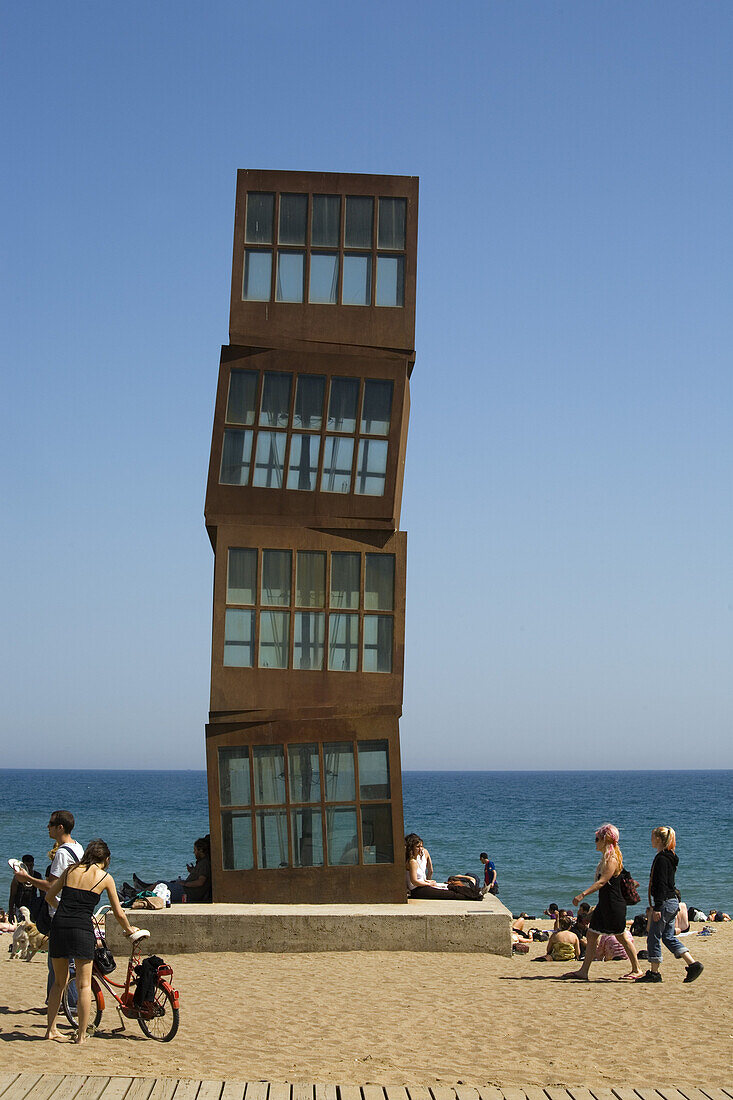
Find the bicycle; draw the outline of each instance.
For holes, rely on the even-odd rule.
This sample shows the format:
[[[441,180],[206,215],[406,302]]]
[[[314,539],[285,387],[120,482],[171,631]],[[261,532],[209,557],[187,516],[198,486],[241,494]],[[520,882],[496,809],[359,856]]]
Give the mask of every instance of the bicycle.
[[[130,988],[139,980],[135,969],[142,964],[140,944],[151,935],[149,931],[140,929],[130,937],[131,949],[124,983],[115,982],[93,962],[91,986],[92,1008],[88,1032],[93,1033],[99,1026],[105,1006],[104,989],[117,1001],[117,1010],[120,1016],[120,1027],[114,1031],[125,1030],[124,1018],[136,1019],[146,1037],[162,1042],[172,1041],[179,1027],[179,992],[170,985],[173,975],[172,967],[164,963],[157,968],[153,998],[135,1005],[135,992]],[[69,984],[62,995],[61,1007],[67,1019],[73,1026],[77,1025],[76,1005],[69,1004]],[[92,918],[102,940],[101,919],[110,909],[106,907]],[[122,990],[120,995],[115,990]]]

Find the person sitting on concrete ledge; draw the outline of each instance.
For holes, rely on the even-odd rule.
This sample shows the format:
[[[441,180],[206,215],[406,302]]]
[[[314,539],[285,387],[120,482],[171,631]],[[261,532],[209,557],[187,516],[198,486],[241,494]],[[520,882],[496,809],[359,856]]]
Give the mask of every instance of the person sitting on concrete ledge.
[[[421,900],[447,900],[452,901],[481,900],[480,892],[476,890],[477,898],[467,898],[465,893],[459,890],[459,884],[453,890],[448,883],[439,883],[426,875],[427,862],[428,858],[421,839],[418,835],[413,833],[405,837],[405,858],[407,891],[410,898]]]
[[[137,891],[152,890],[158,882],[164,881],[171,893],[171,903],[179,903],[208,902],[212,901],[211,884],[210,835],[196,840],[194,844],[194,863],[187,864],[188,877],[171,880],[156,879],[152,883],[141,880],[137,875],[133,875],[133,881]]]

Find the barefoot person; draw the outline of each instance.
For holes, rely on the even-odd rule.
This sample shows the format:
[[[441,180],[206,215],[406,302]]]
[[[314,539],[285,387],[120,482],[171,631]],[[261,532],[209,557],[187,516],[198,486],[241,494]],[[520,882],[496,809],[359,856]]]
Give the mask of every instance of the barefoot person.
[[[631,963],[632,970],[623,976],[622,980],[638,980],[642,975],[633,941],[626,930],[626,902],[620,890],[620,874],[623,867],[622,855],[618,845],[620,831],[610,824],[605,824],[595,833],[595,847],[602,855],[596,870],[595,880],[591,886],[573,898],[573,905],[577,906],[592,893],[598,891],[599,897],[591,917],[587,935],[587,948],[581,968],[577,971],[569,973],[563,977],[581,980],[589,980],[589,970],[594,959],[597,940],[603,933],[615,935],[623,947]]]
[[[89,844],[78,862],[66,870],[49,888],[46,895],[48,902],[60,895],[58,905],[49,936],[49,957],[52,962],[55,980],[50,992],[48,1004],[46,1040],[65,1041],[66,1037],[56,1029],[56,1020],[63,992],[67,982],[70,957],[75,960],[78,997],[78,1026],[76,1044],[85,1042],[91,1007],[91,977],[95,943],[92,915],[102,892],[106,890],[113,913],[128,937],[138,929],[131,925],[120,905],[114,881],[107,871],[110,860],[110,850],[103,840],[97,839]]]
[[[677,937],[675,930],[675,922],[680,905],[675,885],[675,876],[679,860],[675,852],[676,838],[674,830],[668,826],[658,826],[651,832],[651,843],[656,852],[651,869],[648,892],[649,903],[648,918],[647,947],[650,969],[640,978],[642,982],[657,983],[662,981],[660,970],[662,959],[661,944],[665,945],[676,958],[682,958],[686,964],[686,975],[684,982],[693,982],[703,970],[703,964],[696,961]]]

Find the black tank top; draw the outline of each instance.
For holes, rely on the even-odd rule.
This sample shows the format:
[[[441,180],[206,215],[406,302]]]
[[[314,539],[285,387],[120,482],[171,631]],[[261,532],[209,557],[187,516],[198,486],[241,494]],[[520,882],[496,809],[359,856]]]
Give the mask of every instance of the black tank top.
[[[92,914],[100,899],[100,895],[93,890],[79,889],[65,885],[62,889],[58,906],[54,919],[54,924],[79,927],[88,927],[90,923]],[[106,876],[106,872],[94,885],[98,885]]]

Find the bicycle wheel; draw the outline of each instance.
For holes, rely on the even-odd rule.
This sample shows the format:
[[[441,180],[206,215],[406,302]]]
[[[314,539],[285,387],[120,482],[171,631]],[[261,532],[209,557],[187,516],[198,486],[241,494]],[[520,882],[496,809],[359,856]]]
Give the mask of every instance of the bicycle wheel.
[[[77,1009],[76,1000],[77,994],[75,982],[71,982],[65,989],[62,995],[61,1007],[67,1019],[72,1026],[77,1027]],[[89,1022],[95,1029],[99,1027],[103,1011],[101,993],[98,987],[93,985],[91,991],[91,1006]]]
[[[162,1042],[167,1042],[173,1039],[179,1027],[179,1010],[176,1006],[170,989],[165,983],[157,981],[154,1000],[143,1005],[140,1011],[146,1014],[138,1016],[138,1022],[143,1033],[149,1038]]]

